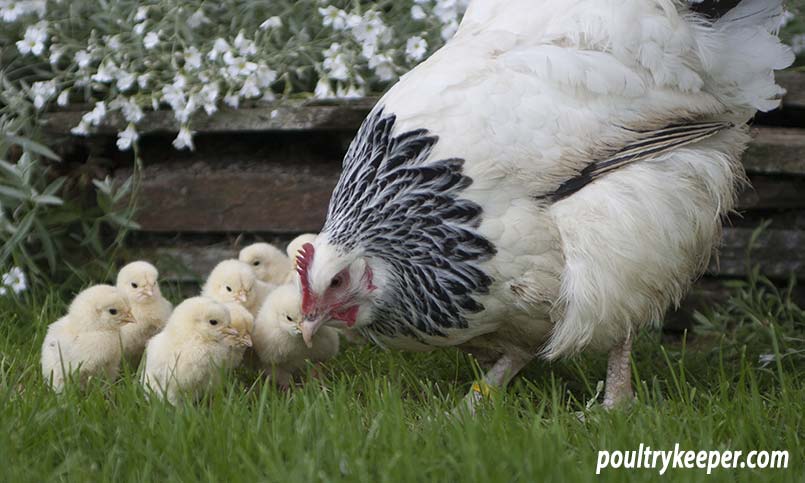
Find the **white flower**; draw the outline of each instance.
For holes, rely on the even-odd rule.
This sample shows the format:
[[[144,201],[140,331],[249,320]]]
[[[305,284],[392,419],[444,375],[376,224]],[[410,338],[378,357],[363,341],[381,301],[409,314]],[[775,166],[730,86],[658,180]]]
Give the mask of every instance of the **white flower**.
[[[277,16],[270,17],[260,24],[259,28],[262,30],[267,30],[273,28],[278,28],[282,26],[282,20]]]
[[[255,72],[258,66],[255,62],[248,61],[242,57],[235,57],[229,52],[224,53],[224,60],[227,65],[226,71],[229,77],[235,78],[241,76],[245,77]]]
[[[159,37],[159,33],[151,31],[147,33],[143,39],[143,44],[146,49],[151,49],[157,46],[160,40]]]
[[[314,96],[319,99],[327,99],[334,98],[335,94],[331,86],[330,81],[326,78],[323,77],[319,79],[314,91]]]
[[[456,21],[459,13],[458,10],[458,6],[456,0],[437,0],[433,10],[434,15],[439,19],[442,24],[445,24]]]
[[[191,151],[194,150],[193,138],[193,134],[187,126],[182,126],[179,131],[177,137],[173,140],[172,144],[177,150],[190,149]]]
[[[102,122],[106,115],[106,107],[105,102],[101,101],[96,103],[92,111],[85,113],[82,117],[81,122],[94,126],[98,126]]]
[[[422,37],[417,36],[409,38],[407,41],[405,53],[408,58],[415,61],[418,61],[422,59],[427,51],[427,42]]]
[[[373,70],[381,81],[388,81],[394,78],[396,75],[391,57],[385,54],[378,54],[369,59],[368,67]]]
[[[213,47],[207,55],[209,60],[216,60],[220,56],[226,53],[230,52],[231,48],[227,41],[222,38],[217,38],[214,42]]]
[[[142,109],[136,102],[133,97],[131,98],[118,97],[109,103],[109,109],[120,110],[123,114],[124,118],[131,123],[138,123],[144,116]]]
[[[135,22],[142,22],[140,21],[146,20],[148,13],[148,7],[146,6],[142,6],[137,8],[134,18]]]
[[[327,6],[327,7],[317,9],[323,18],[321,23],[325,26],[329,26],[335,30],[344,30],[347,26],[347,13],[333,6]]]
[[[266,88],[276,81],[277,77],[277,72],[271,69],[264,64],[259,64],[255,72],[257,84],[261,88]]]
[[[74,58],[75,61],[80,68],[86,68],[90,63],[92,59],[92,55],[85,50],[80,50],[75,53]]]
[[[446,41],[452,38],[458,29],[459,25],[456,19],[444,25],[443,30],[442,28],[441,35],[442,39]]]
[[[240,99],[238,95],[236,94],[227,94],[224,98],[224,103],[233,108],[236,109],[239,107]]]
[[[118,134],[118,138],[116,142],[117,146],[119,150],[124,151],[130,149],[133,143],[136,142],[139,137],[139,135],[136,130],[134,124],[129,123],[126,129]]]
[[[426,18],[426,14],[424,10],[421,6],[417,5],[413,5],[411,9],[411,17],[415,20],[421,20],[425,18]]]
[[[47,22],[43,21],[27,27],[22,40],[16,42],[16,46],[20,53],[24,55],[31,54],[38,56],[42,54],[44,50],[44,43],[48,40],[47,27]]]
[[[115,74],[117,87],[120,91],[125,92],[129,90],[133,85],[137,78],[134,74],[119,68]]]
[[[59,47],[54,47],[50,49],[49,63],[52,65],[56,65],[64,54],[64,49]]]
[[[65,105],[66,107],[69,102],[69,89],[66,89],[61,92],[57,98],[57,105],[64,107]]]
[[[140,88],[143,89],[147,88],[149,80],[150,80],[150,74],[148,73],[144,73],[146,74],[142,74],[137,77],[137,83]]]
[[[75,135],[82,136],[87,136],[89,133],[89,124],[82,118],[78,125],[72,128],[71,128],[70,132]]]
[[[240,31],[235,38],[233,42],[234,46],[242,56],[251,56],[257,54],[257,49],[256,44],[251,40],[244,37],[243,31]]]
[[[390,35],[390,30],[384,23],[377,11],[367,11],[356,26],[352,28],[353,35],[358,42],[365,44],[383,44],[388,42]]]
[[[186,68],[188,67],[193,70],[196,70],[200,68],[202,63],[202,58],[201,54],[196,47],[192,46],[184,52],[184,64]]]
[[[56,91],[56,84],[54,80],[34,82],[31,86],[29,94],[33,101],[34,106],[37,110],[41,110],[45,103],[55,95]]]
[[[143,22],[136,24],[133,29],[133,32],[138,35],[143,35],[144,32],[147,25],[147,22],[143,21]]]
[[[791,47],[795,54],[798,55],[805,53],[805,34],[799,34],[793,36],[791,42]]]
[[[211,115],[217,111],[217,100],[220,93],[217,83],[205,84],[199,93],[200,101],[207,115]]]
[[[174,118],[182,124],[186,124],[189,120],[191,116],[195,113],[198,107],[195,96],[191,96],[184,105],[174,110]]]
[[[5,287],[0,286],[0,296],[6,296],[8,292],[8,289]]]
[[[245,98],[255,98],[260,96],[261,92],[254,77],[248,77],[244,82],[239,92],[239,96]]]
[[[209,24],[210,22],[209,18],[204,14],[203,9],[200,9],[195,12],[189,17],[187,22],[188,26],[192,29],[196,29],[202,25]]]
[[[343,51],[339,43],[332,43],[330,47],[323,53],[324,59],[322,64],[323,68],[327,71],[330,78],[337,80],[348,80],[349,70],[347,64],[347,60]]]
[[[172,109],[176,112],[183,110],[187,101],[185,94],[181,86],[176,81],[172,84],[166,85],[162,87],[162,101],[170,105]]]
[[[765,367],[776,360],[776,358],[775,354],[771,353],[766,353],[768,354],[760,354],[759,357],[759,362],[761,366],[761,367]]]
[[[27,283],[26,276],[20,267],[13,267],[11,270],[2,276],[2,284],[10,288],[15,294],[19,294],[27,289]]]
[[[107,83],[111,82],[115,78],[118,68],[113,61],[104,61],[98,68],[96,73],[91,76],[91,79],[96,82]]]
[[[18,18],[26,13],[24,8],[22,2],[16,1],[9,1],[11,2],[0,4],[0,14],[4,22],[8,23],[15,22]]]
[[[345,99],[361,98],[361,97],[365,96],[365,92],[363,88],[351,85],[345,88],[343,86],[339,85],[337,89],[335,97]]]
[[[120,35],[114,35],[112,36],[104,36],[104,40],[107,47],[113,50],[118,50],[121,48]]]

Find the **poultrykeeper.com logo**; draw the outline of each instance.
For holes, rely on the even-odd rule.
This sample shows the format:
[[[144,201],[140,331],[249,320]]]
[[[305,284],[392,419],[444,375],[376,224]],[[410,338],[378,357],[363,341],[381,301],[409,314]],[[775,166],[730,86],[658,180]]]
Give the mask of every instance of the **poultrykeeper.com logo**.
[[[637,450],[613,451],[599,450],[596,468],[596,475],[606,468],[619,469],[657,469],[662,476],[670,468],[679,469],[705,469],[708,475],[716,468],[733,469],[784,469],[788,467],[789,451],[732,451],[682,450],[677,442],[672,450],[653,450],[648,446],[641,444]]]

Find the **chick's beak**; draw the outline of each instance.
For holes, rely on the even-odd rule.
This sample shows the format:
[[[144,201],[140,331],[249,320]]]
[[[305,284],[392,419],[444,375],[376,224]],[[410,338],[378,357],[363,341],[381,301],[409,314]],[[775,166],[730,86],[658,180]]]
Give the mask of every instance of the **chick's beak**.
[[[136,320],[131,311],[128,311],[123,314],[121,321],[124,323],[136,323]]]
[[[305,318],[300,325],[300,330],[302,334],[304,342],[308,348],[313,348],[312,339],[320,327],[327,320],[326,316],[322,315],[312,319],[308,318]]]
[[[238,331],[236,329],[232,328],[224,328],[222,332],[227,335],[229,335],[234,337],[238,337],[239,335]]]
[[[247,334],[243,336],[242,336],[240,340],[241,342],[244,346],[249,348],[253,346],[253,343],[251,337]]]
[[[236,294],[235,298],[238,302],[242,303],[246,303],[248,298],[246,292],[244,291],[240,291]]]

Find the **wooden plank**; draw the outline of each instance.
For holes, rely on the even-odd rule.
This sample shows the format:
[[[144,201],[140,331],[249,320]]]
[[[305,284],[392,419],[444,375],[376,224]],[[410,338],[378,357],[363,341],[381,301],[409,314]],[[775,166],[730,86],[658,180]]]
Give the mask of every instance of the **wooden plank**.
[[[742,211],[749,210],[788,210],[805,208],[805,177],[770,177],[754,175],[750,175],[751,188],[745,189],[740,193],[738,200],[738,210]]]
[[[744,165],[748,173],[767,174],[782,174],[805,175],[805,129],[754,127],[752,131],[753,139],[743,159]]]
[[[190,232],[194,233],[217,232],[261,232],[288,233],[318,231],[322,226],[331,194],[339,175],[340,167],[338,163],[301,163],[293,165],[289,163],[271,162],[257,164],[235,161],[222,165],[189,160],[156,164],[145,167],[138,200],[139,208],[136,218],[144,231],[163,233]],[[120,179],[128,178],[131,170],[122,170],[115,174]]]
[[[191,120],[192,129],[198,134],[271,131],[324,130],[356,130],[377,100],[375,97],[333,102],[310,102],[288,101],[255,104],[238,109],[224,108],[209,117],[203,111],[195,114]],[[178,132],[179,124],[170,111],[146,111],[144,119],[137,125],[140,135],[157,134],[172,134]],[[85,111],[79,107],[68,110],[51,112],[43,116],[42,125],[46,132],[57,135],[70,134],[70,129],[77,125]],[[94,135],[115,135],[124,129],[127,124],[119,112],[111,112],[102,124],[95,129]]]
[[[775,73],[778,84],[785,88],[787,92],[783,99],[784,108],[792,108],[805,109],[805,72],[789,71],[784,71]]]
[[[273,155],[268,160],[182,159],[150,164],[144,168],[140,189],[138,221],[143,231],[161,233],[197,233],[254,232],[287,233],[319,230],[323,223],[331,194],[341,170],[339,162],[307,159],[291,163]],[[739,199],[738,210],[805,210],[805,177],[786,177],[751,175],[753,187],[743,191]],[[130,169],[121,169],[115,175],[124,180],[130,173]]]
[[[771,278],[787,278],[793,273],[798,279],[805,279],[805,232],[796,230],[776,230],[768,229],[763,231],[752,241],[755,230],[748,228],[725,228],[719,257],[711,261],[708,273],[721,276],[745,276],[754,265],[759,266],[761,273]]]

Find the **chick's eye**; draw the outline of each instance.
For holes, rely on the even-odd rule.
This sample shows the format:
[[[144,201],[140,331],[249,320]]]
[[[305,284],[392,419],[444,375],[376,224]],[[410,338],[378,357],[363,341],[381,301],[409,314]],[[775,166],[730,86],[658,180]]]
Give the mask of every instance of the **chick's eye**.
[[[137,289],[135,288],[139,288],[138,287],[137,283],[131,283],[131,287]]]
[[[258,266],[260,265],[260,261],[254,261],[253,264],[254,266]]]
[[[286,315],[286,319],[291,322],[293,322],[293,318],[289,315]]]
[[[229,286],[225,286],[225,287],[228,292],[232,292],[232,288]]]
[[[116,315],[118,312],[118,310],[113,308],[112,308],[108,310],[111,315]]]
[[[342,282],[341,278],[337,276],[338,277],[335,277],[331,280],[330,285],[331,288],[336,288],[340,286]]]
[[[209,320],[209,324],[213,326],[217,325],[218,323],[218,321],[214,319],[210,319],[212,320]]]

